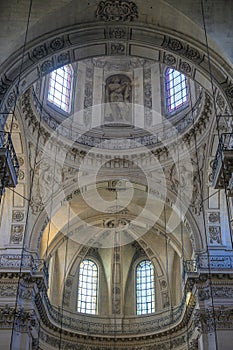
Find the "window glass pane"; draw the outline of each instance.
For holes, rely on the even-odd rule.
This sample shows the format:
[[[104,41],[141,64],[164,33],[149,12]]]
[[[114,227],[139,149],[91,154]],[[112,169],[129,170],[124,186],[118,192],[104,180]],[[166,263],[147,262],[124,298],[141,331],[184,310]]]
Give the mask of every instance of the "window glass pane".
[[[155,312],[155,300],[154,277],[154,269],[152,263],[148,260],[144,260],[137,265],[136,272],[136,293],[137,313],[138,315],[147,314]]]
[[[70,112],[71,100],[71,96],[72,74],[72,69],[70,65],[66,65],[51,72],[49,77],[48,94],[48,101],[52,103],[58,107],[66,112]]]
[[[87,259],[81,262],[79,270],[79,279],[78,292],[77,311],[83,313],[96,314],[97,312],[97,293],[98,273],[98,269],[96,264],[92,261]]]
[[[167,112],[172,112],[177,110],[181,108],[186,105],[187,105],[188,101],[188,96],[187,81],[185,75],[171,68],[167,68],[165,74],[165,86],[166,100],[166,104]]]

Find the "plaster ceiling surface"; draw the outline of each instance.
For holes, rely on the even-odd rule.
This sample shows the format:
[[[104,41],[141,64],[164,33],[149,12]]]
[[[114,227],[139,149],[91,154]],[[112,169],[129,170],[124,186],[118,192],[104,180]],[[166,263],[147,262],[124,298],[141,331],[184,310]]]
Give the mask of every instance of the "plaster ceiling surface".
[[[233,0],[203,0],[203,4],[205,21],[207,34],[213,39],[222,50],[231,62],[233,62],[233,29],[232,25],[233,13]],[[169,4],[174,7],[197,24],[202,28],[204,27],[203,20],[203,16],[201,4],[201,0],[166,0],[165,2]]]
[[[159,27],[167,28],[175,33],[180,32],[200,41],[205,45],[205,38],[203,32],[203,21],[201,11],[201,0],[147,0],[145,7],[145,2],[141,0],[135,0],[139,10],[139,18],[135,21],[155,25]],[[96,11],[99,1],[95,0],[84,1],[70,0],[32,0],[32,5],[27,38],[27,42],[33,41],[37,38],[50,32],[74,25],[87,22],[96,21]],[[24,43],[25,35],[30,4],[30,0],[0,0],[0,18],[1,22],[0,43],[1,50],[0,55],[0,65],[14,52],[22,47]],[[233,1],[229,0],[203,0],[204,5],[207,31],[210,38],[210,45],[216,52],[220,47],[221,54],[231,62],[233,58],[233,49],[232,42],[233,36],[232,23]]]

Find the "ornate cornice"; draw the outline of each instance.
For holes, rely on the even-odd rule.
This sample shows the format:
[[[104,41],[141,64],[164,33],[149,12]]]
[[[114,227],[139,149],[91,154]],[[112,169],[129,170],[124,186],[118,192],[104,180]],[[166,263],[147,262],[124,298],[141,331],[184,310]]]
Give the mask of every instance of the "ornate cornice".
[[[22,70],[18,70],[22,62],[22,58],[20,54],[12,55],[8,62],[5,62],[4,76],[0,79],[0,102],[2,105],[2,111],[6,112],[11,109],[18,94],[17,88],[19,71],[21,72],[21,83],[19,88],[21,92],[26,90],[33,82],[32,79],[39,78],[60,66],[69,63],[85,58],[97,56],[116,55],[143,56],[146,52],[151,51],[150,56],[156,60],[173,66],[187,73],[194,81],[196,76],[202,75],[204,80],[210,80],[209,74],[206,69],[208,62],[208,57],[204,54],[205,48],[198,43],[190,42],[181,39],[182,35],[178,38],[171,35],[161,29],[156,28],[150,25],[129,23],[125,33],[125,21],[123,26],[117,22],[117,32],[114,24],[107,25],[99,22],[86,25],[77,26],[64,32],[59,35],[56,31],[49,39],[47,35],[44,41],[40,38],[40,42],[35,45],[29,44],[29,47],[24,54],[27,60]],[[227,65],[221,58],[213,53],[212,64],[214,73],[213,78],[215,86],[217,86],[216,97],[217,105],[225,109],[227,108],[232,109],[233,102],[232,86],[233,86],[232,78],[227,76],[225,69]],[[121,50],[117,49],[112,50],[113,45],[116,48],[121,47]],[[127,1],[118,1],[119,5]],[[85,37],[85,29],[87,29],[87,37]],[[106,3],[103,0],[104,8]],[[111,18],[111,10],[109,13]]]
[[[211,306],[207,309],[203,309],[197,310],[196,309],[194,319],[195,317],[195,325],[200,329],[202,333],[210,333],[215,332],[216,328],[218,330],[226,330],[233,329],[233,308],[231,307],[226,307],[222,306],[213,308]]]

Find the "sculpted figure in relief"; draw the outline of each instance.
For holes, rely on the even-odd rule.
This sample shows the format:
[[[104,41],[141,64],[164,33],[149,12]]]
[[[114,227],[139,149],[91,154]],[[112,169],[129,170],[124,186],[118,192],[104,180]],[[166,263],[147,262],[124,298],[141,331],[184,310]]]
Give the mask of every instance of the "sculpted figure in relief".
[[[125,75],[118,74],[109,77],[106,82],[106,89],[105,100],[106,104],[105,113],[105,118],[104,122],[130,124],[132,123],[131,102],[132,92],[130,79]]]

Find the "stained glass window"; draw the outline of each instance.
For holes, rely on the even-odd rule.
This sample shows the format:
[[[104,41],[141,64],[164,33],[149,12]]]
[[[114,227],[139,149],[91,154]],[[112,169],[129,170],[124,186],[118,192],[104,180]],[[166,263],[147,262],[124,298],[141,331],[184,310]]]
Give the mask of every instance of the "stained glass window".
[[[69,113],[70,112],[71,102],[71,93],[72,83],[73,71],[71,66],[70,65],[66,65],[62,67],[55,70],[51,72],[49,76],[48,93],[48,101],[50,102],[62,110]]]
[[[79,268],[79,275],[78,294],[77,311],[82,313],[93,314],[97,314],[97,298],[98,276],[98,269],[96,264],[91,260],[87,259],[82,261]]]
[[[188,97],[187,80],[184,74],[181,73],[172,68],[167,68],[165,72],[165,80],[166,100],[166,104],[167,112],[171,112],[179,110],[179,109],[188,104]]]
[[[154,268],[150,260],[143,260],[137,265],[136,270],[136,301],[137,315],[148,314],[155,312],[155,297],[154,272]]]

